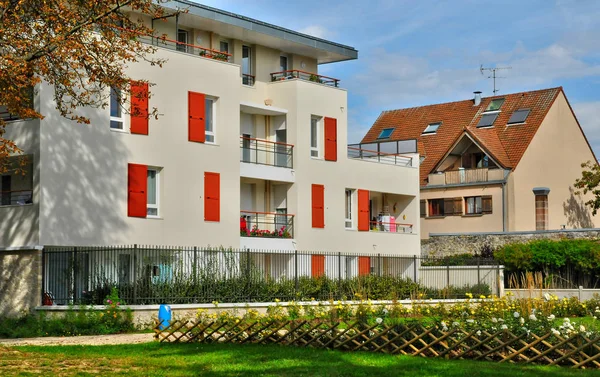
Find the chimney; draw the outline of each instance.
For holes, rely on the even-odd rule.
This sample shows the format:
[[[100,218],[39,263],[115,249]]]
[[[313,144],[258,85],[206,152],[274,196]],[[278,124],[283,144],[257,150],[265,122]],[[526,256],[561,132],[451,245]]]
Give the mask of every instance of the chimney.
[[[476,91],[472,93],[474,93],[474,97],[473,102],[474,100],[474,106],[479,106],[481,102],[481,91]]]

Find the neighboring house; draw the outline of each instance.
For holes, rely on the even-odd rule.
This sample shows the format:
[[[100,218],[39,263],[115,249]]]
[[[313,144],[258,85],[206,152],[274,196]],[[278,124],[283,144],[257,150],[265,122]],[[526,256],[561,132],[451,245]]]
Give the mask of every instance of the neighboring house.
[[[416,139],[420,156],[421,236],[425,238],[434,233],[457,233],[547,230],[565,228],[590,228],[598,226],[598,218],[593,217],[584,204],[585,199],[574,194],[573,184],[581,174],[581,162],[597,161],[562,89],[556,88],[482,98],[480,92],[475,92],[474,99],[469,100],[382,112],[370,130],[363,139],[363,143],[388,140],[398,141]]]
[[[45,84],[38,86],[34,105],[46,117],[42,120],[9,120],[6,137],[15,140],[32,161],[25,176],[2,175],[0,214],[0,248],[19,248],[26,250],[41,245],[100,245],[133,244],[229,247],[250,249],[403,254],[420,254],[418,160],[414,143],[395,150],[414,154],[392,156],[362,153],[360,145],[347,148],[347,94],[337,79],[318,74],[319,65],[358,58],[356,49],[241,16],[185,1],[171,1],[168,6],[190,7],[188,13],[155,22],[137,13],[130,16],[156,26],[157,35],[165,34],[168,39],[150,40],[159,47],[155,57],[169,60],[162,68],[143,63],[131,65],[127,74],[135,80],[148,80],[155,85],[132,84],[132,105],[139,116],[155,106],[161,115],[156,119],[130,115],[118,106],[119,93],[113,92],[109,108],[83,110],[92,122],[88,125],[74,123],[60,116],[54,108],[52,88]],[[268,231],[271,237],[259,237]]]

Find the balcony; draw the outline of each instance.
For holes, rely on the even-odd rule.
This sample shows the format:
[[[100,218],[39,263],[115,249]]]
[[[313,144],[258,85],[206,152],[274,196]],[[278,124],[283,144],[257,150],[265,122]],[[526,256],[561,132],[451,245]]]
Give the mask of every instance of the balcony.
[[[255,81],[255,77],[254,75],[246,74],[242,73],[242,84],[248,86],[254,86]]]
[[[240,139],[240,175],[244,177],[283,182],[295,182],[295,178],[293,170],[293,145],[280,142],[276,142],[242,136]]]
[[[402,223],[386,221],[382,220],[380,221],[370,221],[370,231],[374,232],[397,233],[413,233],[413,224]],[[387,219],[385,220],[389,219],[389,215]]]
[[[364,149],[364,145],[358,144],[348,145],[348,159],[356,159],[371,162],[409,167],[413,167],[413,157],[411,156],[395,153],[386,153],[375,151],[377,150]]]
[[[329,86],[334,87],[339,87],[339,79],[332,78],[314,73],[298,70],[288,70],[284,71],[276,72],[270,74],[271,76],[271,81],[273,82],[297,79],[305,81],[308,81]]]
[[[282,239],[292,239],[294,235],[294,215],[285,213],[262,212],[244,211],[240,211],[240,237],[247,237],[271,238]]]
[[[485,167],[486,168],[465,169],[461,168],[457,170],[451,170],[443,172],[434,173],[429,175],[428,184],[432,186],[439,185],[446,185],[461,184],[497,181],[504,181],[504,169],[492,169]]]

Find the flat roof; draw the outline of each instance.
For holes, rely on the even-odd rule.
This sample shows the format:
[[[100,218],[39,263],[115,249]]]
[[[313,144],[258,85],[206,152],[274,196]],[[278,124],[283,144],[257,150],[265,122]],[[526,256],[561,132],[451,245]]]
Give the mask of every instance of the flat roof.
[[[271,47],[315,58],[319,64],[358,59],[358,51],[352,47],[312,36],[271,24],[237,14],[186,0],[171,0],[159,5],[163,7],[174,9],[187,9],[188,12],[179,16],[180,22],[184,24],[189,24],[200,29],[212,31],[224,36]],[[206,20],[201,25],[197,23],[197,16]]]

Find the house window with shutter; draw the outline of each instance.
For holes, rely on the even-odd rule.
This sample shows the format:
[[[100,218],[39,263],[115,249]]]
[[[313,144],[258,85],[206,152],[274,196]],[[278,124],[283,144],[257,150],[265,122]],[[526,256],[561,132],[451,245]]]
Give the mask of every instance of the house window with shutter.
[[[312,224],[312,228],[324,228],[324,185],[314,184],[311,187]]]
[[[428,210],[429,217],[444,216],[445,214],[445,206],[444,199],[430,199],[428,200],[429,204],[429,212]]]
[[[482,213],[485,214],[491,214],[493,210],[492,200],[492,196],[482,196]]]
[[[535,195],[535,206],[536,226],[536,230],[548,230],[548,195]]]
[[[160,217],[159,207],[160,197],[160,178],[161,168],[153,167],[149,167],[145,165],[133,164],[128,164],[128,217]]]
[[[130,119],[130,128],[132,134],[137,134],[148,135],[148,128],[149,121],[148,117],[149,113],[149,95],[148,82],[131,81],[130,86],[130,100],[131,104]]]
[[[426,208],[427,210],[427,201],[425,200],[421,200],[420,203],[420,216],[422,217],[426,217],[427,213]]]
[[[459,198],[445,198],[444,201],[444,215],[447,216],[458,215],[462,215],[463,213],[462,208],[463,202],[462,198],[458,197]]]
[[[220,174],[212,172],[205,172],[204,181],[204,217],[205,221],[218,222],[220,221]]]
[[[465,200],[465,214],[469,215],[482,214],[482,198],[481,196],[478,196],[474,197],[466,197]]]

